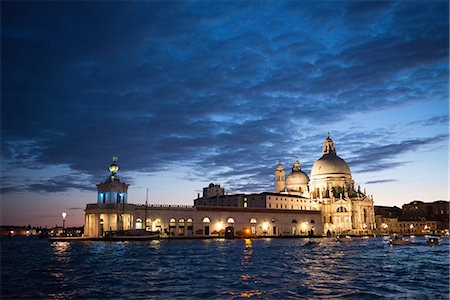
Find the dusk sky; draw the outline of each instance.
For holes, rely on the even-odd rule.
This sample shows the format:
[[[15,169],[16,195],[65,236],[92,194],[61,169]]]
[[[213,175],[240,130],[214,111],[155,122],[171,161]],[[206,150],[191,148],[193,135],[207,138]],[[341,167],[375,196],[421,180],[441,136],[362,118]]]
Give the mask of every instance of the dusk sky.
[[[96,184],[106,179],[112,155],[118,155],[121,180],[130,183],[129,203],[143,203],[149,187],[149,203],[174,204],[192,204],[198,193],[211,182],[221,184],[228,193],[274,191],[274,171],[280,159],[288,174],[297,156],[308,175],[315,160],[321,157],[323,141],[330,131],[339,156],[349,164],[355,182],[373,196],[375,205],[399,206],[414,200],[430,201],[448,200],[449,64],[449,1],[357,2],[202,1],[196,2],[113,2],[101,1],[57,2],[1,1],[1,224],[51,226],[62,224],[61,211],[67,211],[67,226],[83,225],[85,204],[96,202]]]

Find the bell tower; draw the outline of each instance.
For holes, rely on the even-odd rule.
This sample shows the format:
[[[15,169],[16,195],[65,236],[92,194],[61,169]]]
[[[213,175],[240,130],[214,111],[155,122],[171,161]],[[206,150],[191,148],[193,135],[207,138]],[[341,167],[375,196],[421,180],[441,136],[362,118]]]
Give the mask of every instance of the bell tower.
[[[279,161],[275,174],[275,181],[276,193],[280,193],[285,191],[285,172],[282,165],[281,161]]]
[[[123,203],[127,203],[127,193],[129,185],[125,183],[120,181],[120,178],[117,174],[119,167],[117,164],[118,158],[117,156],[113,156],[111,165],[109,167],[110,174],[107,178],[105,182],[97,184],[98,196],[98,203],[101,204]]]

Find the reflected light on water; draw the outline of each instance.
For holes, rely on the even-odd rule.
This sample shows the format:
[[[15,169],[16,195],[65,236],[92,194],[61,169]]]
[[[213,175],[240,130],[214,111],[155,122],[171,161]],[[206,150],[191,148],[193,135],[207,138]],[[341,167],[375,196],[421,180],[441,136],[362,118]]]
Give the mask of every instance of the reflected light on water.
[[[248,274],[249,269],[252,269],[253,246],[251,239],[245,239],[244,242],[245,242],[241,261],[241,270],[243,274],[240,277],[241,284],[247,287],[254,284],[259,284],[260,280],[257,279],[256,275],[252,275]],[[230,294],[234,294],[244,298],[250,298],[256,296],[260,296],[264,293],[261,290],[254,289],[244,291],[235,293],[231,292]]]
[[[62,262],[63,263],[67,263],[71,260],[70,255],[70,249],[71,247],[70,242],[55,242],[51,245],[54,251],[56,261]]]

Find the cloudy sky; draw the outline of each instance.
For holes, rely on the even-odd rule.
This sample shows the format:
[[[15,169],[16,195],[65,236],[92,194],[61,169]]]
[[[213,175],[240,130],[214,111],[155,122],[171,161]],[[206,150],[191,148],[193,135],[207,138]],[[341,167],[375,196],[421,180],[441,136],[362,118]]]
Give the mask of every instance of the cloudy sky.
[[[401,205],[416,199],[427,201],[448,199],[449,21],[447,1],[367,2],[283,2],[277,1],[167,2],[45,2],[1,1],[1,224],[61,225],[61,211],[68,211],[67,225],[82,225],[85,204],[96,202],[95,184],[106,179],[112,155],[118,155],[121,178],[130,184],[129,203],[144,203],[147,186],[151,203],[190,204],[203,187],[212,182],[220,184],[230,193],[273,191],[275,166],[280,159],[289,171],[297,156],[307,174],[321,154],[322,143],[330,131],[339,155],[348,162],[355,181],[373,195],[377,205]]]

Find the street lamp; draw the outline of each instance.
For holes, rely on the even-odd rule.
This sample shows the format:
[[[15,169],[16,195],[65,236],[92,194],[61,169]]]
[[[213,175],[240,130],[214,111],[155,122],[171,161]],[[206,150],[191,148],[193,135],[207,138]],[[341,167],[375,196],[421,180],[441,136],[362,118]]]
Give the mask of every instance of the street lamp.
[[[65,221],[65,217],[66,219],[67,214],[64,210],[62,213],[63,222],[62,235],[64,235]]]

